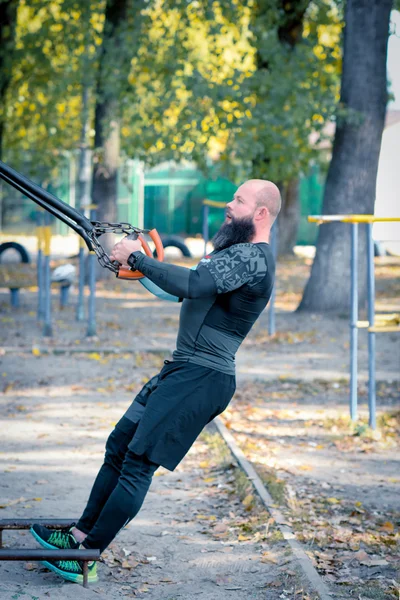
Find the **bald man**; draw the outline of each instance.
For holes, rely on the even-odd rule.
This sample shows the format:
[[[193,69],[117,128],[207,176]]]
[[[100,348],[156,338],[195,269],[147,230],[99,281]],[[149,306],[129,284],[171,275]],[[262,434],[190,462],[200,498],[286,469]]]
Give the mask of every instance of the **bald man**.
[[[87,548],[104,550],[124,526],[138,513],[150,486],[153,474],[160,465],[172,471],[178,465],[204,427],[227,407],[235,391],[235,355],[240,345],[269,301],[273,285],[275,266],[269,243],[271,227],[279,212],[281,204],[279,189],[271,182],[262,180],[249,180],[239,187],[232,200],[227,204],[225,221],[213,239],[214,251],[202,259],[194,270],[170,264],[161,263],[142,254],[140,241],[124,239],[114,247],[111,258],[132,269],[141,271],[156,289],[182,304],[176,348],[170,361],[166,360],[163,369],[144,386],[108,438],[104,462],[94,483],[86,508],[76,525],[66,530],[52,531],[35,524],[31,531],[38,542],[46,548]],[[69,581],[83,582],[83,565],[78,561],[52,561],[44,564]],[[89,565],[89,581],[96,581],[96,563]]]

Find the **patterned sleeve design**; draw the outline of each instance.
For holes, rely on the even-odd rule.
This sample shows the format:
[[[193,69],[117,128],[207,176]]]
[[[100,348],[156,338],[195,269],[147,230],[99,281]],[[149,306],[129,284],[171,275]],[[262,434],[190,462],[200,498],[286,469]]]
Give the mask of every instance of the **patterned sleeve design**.
[[[218,293],[225,293],[230,292],[246,284],[255,285],[261,281],[265,276],[267,272],[267,264],[266,259],[263,253],[255,244],[248,243],[246,244],[237,244],[217,253],[208,259],[202,259],[199,266],[206,268],[214,280]]]

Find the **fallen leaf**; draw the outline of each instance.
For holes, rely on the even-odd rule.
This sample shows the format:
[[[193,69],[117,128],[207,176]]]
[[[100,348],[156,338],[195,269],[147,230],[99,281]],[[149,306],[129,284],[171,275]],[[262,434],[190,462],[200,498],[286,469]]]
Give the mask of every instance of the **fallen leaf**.
[[[389,564],[387,560],[383,559],[378,559],[369,558],[369,559],[364,561],[360,561],[360,564],[363,565],[370,567],[377,566],[385,566]]]
[[[242,503],[245,507],[249,507],[253,502],[254,501],[254,497],[252,494],[248,494],[243,500]]]
[[[199,464],[200,468],[205,468],[209,467],[209,461],[201,461]]]
[[[279,561],[277,560],[275,556],[268,552],[263,552],[262,558],[260,559],[262,563],[269,563],[278,564]]]
[[[8,507],[13,506],[19,503],[24,502],[28,499],[21,497],[20,498],[13,500],[5,504],[0,504],[0,509],[3,509]]]

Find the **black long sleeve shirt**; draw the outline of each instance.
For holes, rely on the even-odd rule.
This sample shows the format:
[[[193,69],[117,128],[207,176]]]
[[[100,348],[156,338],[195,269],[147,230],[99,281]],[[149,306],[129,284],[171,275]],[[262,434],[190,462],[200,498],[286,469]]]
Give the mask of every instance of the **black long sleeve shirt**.
[[[176,349],[173,354],[173,359],[187,361],[231,374],[235,374],[235,355],[240,345],[269,301],[273,286],[275,267],[273,256],[268,243],[246,243],[234,245],[224,250],[210,254],[201,260],[195,270],[157,261],[139,252],[135,254],[135,267],[162,289],[168,293],[183,299]]]

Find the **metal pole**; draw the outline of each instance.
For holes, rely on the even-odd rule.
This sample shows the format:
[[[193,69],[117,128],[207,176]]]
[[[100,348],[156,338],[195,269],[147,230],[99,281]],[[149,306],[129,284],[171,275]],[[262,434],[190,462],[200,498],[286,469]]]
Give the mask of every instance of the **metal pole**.
[[[79,238],[80,242],[79,257],[79,269],[78,300],[76,314],[76,321],[84,321],[84,293],[85,271],[85,261],[84,242],[82,238]]]
[[[372,429],[376,429],[376,395],[375,362],[375,332],[371,330],[375,323],[375,287],[374,264],[374,246],[372,234],[373,223],[366,223],[367,237],[367,267],[368,289],[368,320],[369,324],[368,337],[368,352],[369,374],[369,394],[368,398],[369,406],[369,424]]]
[[[207,244],[209,240],[209,226],[208,222],[209,216],[209,209],[208,205],[203,204],[203,228],[204,250],[204,255],[208,254],[207,253]]]
[[[358,223],[351,223],[351,255],[350,259],[351,277],[351,306],[350,329],[350,414],[353,421],[357,419],[357,360],[358,338],[358,330],[357,326],[358,318]]]
[[[65,308],[68,304],[69,294],[70,285],[69,283],[66,285],[61,285],[60,290],[60,309],[61,309]]]
[[[37,277],[38,292],[37,315],[37,320],[41,322],[44,318],[44,301],[43,278],[43,226],[42,224],[43,220],[43,216],[39,211],[37,215]]]
[[[88,258],[89,284],[88,318],[87,337],[91,337],[96,336],[96,321],[95,304],[96,282],[96,257],[95,252],[91,251]],[[90,217],[93,222],[96,219],[95,210],[91,209],[90,213]]]
[[[11,304],[12,308],[18,308],[19,306],[19,288],[10,288],[11,298]]]
[[[44,219],[45,226],[44,227],[44,320],[43,335],[46,337],[52,337],[51,311],[51,284],[50,261],[50,248],[51,236],[50,215],[45,212]]]
[[[268,332],[270,336],[274,335],[276,332],[275,309],[276,285],[274,283],[269,304],[268,321]],[[276,265],[277,258],[278,242],[278,226],[276,220],[271,231],[271,248]]]
[[[83,587],[87,588],[88,586],[88,563],[85,559],[85,561],[83,561]]]

